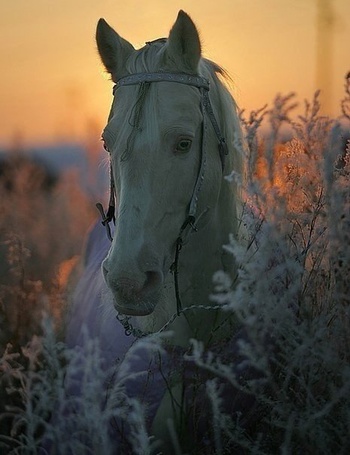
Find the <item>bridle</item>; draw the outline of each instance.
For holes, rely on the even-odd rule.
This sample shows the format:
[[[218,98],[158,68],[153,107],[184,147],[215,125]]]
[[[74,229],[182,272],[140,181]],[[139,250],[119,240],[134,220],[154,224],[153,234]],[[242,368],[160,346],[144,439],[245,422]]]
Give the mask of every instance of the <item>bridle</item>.
[[[175,245],[175,254],[174,261],[169,270],[173,273],[176,300],[177,306],[177,316],[182,310],[182,306],[179,288],[178,271],[179,256],[183,245],[185,232],[186,230],[198,232],[197,222],[203,213],[205,213],[208,209],[198,216],[197,212],[199,195],[203,184],[207,162],[206,153],[207,121],[210,121],[217,139],[222,171],[224,171],[225,161],[225,156],[228,155],[228,148],[224,137],[221,132],[220,128],[214,113],[209,96],[210,85],[209,80],[200,76],[182,73],[153,72],[155,73],[137,73],[126,76],[119,79],[113,89],[114,96],[119,88],[126,86],[135,85],[139,85],[139,95],[144,92],[145,85],[153,83],[164,82],[169,82],[178,83],[198,88],[201,96],[202,126],[202,139],[200,163],[199,169],[192,196],[189,203],[187,216],[180,229]],[[109,224],[112,220],[115,224],[115,187],[111,169],[110,176],[110,197],[108,209],[106,215],[100,202],[96,205],[102,217],[102,223],[106,228],[108,238],[113,241]]]

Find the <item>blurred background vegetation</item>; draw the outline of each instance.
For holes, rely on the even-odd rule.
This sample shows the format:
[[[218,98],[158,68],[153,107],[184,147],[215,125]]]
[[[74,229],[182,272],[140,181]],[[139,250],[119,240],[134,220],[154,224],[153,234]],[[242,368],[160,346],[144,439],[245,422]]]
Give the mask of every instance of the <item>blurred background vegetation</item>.
[[[17,347],[22,346],[36,333],[40,333],[41,316],[44,311],[52,315],[56,321],[60,322],[65,305],[64,294],[70,272],[76,265],[82,250],[85,236],[91,223],[95,217],[95,202],[104,198],[105,185],[108,180],[104,167],[104,157],[98,133],[94,130],[94,140],[82,145],[60,145],[47,149],[24,150],[17,142],[9,151],[0,154],[0,211],[1,215],[0,228],[0,345],[2,351],[8,342]]]

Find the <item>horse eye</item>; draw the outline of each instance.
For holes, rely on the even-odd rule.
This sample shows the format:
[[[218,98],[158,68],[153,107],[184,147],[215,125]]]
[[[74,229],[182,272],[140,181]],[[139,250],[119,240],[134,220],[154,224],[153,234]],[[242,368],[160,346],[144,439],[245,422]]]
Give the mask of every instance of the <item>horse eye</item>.
[[[177,144],[175,150],[176,152],[181,153],[185,153],[189,151],[192,145],[192,140],[188,139],[181,139]]]

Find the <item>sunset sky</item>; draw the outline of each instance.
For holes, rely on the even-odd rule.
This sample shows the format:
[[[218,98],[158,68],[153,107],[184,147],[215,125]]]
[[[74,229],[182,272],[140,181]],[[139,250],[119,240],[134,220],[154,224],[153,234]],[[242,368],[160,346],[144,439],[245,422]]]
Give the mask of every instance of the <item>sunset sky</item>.
[[[204,55],[219,63],[228,70],[234,81],[233,94],[240,106],[249,110],[258,108],[272,101],[277,92],[288,93],[295,90],[301,103],[306,98],[311,98],[318,85],[326,85],[325,108],[332,115],[340,114],[339,103],[343,96],[344,76],[350,69],[350,0],[344,0],[158,0],[15,0],[0,2],[0,147],[8,146],[17,141],[30,145],[83,139],[92,131],[98,131],[104,124],[111,102],[111,84],[104,73],[97,54],[94,38],[96,21],[103,16],[119,33],[136,47],[142,47],[145,41],[167,36],[180,8],[189,13],[201,32]],[[332,8],[326,18],[332,20],[325,33],[318,34],[320,4]],[[321,62],[316,56],[321,47],[323,52]]]

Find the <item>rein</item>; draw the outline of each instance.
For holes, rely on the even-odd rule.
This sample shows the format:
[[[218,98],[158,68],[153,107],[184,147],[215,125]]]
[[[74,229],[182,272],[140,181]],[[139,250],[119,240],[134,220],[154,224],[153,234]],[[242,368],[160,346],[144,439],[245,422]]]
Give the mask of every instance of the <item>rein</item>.
[[[228,148],[224,137],[221,132],[220,128],[214,113],[209,96],[210,84],[206,78],[199,76],[181,73],[154,72],[156,73],[138,73],[126,76],[118,80],[113,88],[113,95],[115,96],[118,89],[124,86],[139,85],[139,95],[143,94],[145,86],[151,83],[166,82],[178,83],[198,88],[201,95],[202,127],[202,139],[200,164],[198,173],[191,199],[189,205],[188,214],[181,228],[175,244],[175,254],[174,261],[170,268],[170,272],[173,273],[176,302],[177,309],[176,316],[183,312],[179,286],[178,267],[180,254],[184,241],[184,235],[186,230],[198,232],[196,224],[198,220],[208,209],[205,209],[203,213],[196,218],[199,195],[204,180],[206,165],[206,152],[207,120],[209,120],[215,133],[218,143],[218,149],[221,162],[222,171],[224,171],[225,161],[225,156],[228,155]],[[109,224],[112,220],[115,225],[115,187],[113,179],[112,169],[110,169],[110,197],[108,210],[105,215],[102,205],[98,202],[96,205],[102,217],[102,223],[106,228],[108,239],[113,241]],[[124,326],[123,321],[126,323],[125,332],[128,336],[135,330],[131,327],[127,316],[124,318],[118,315],[117,318]]]

